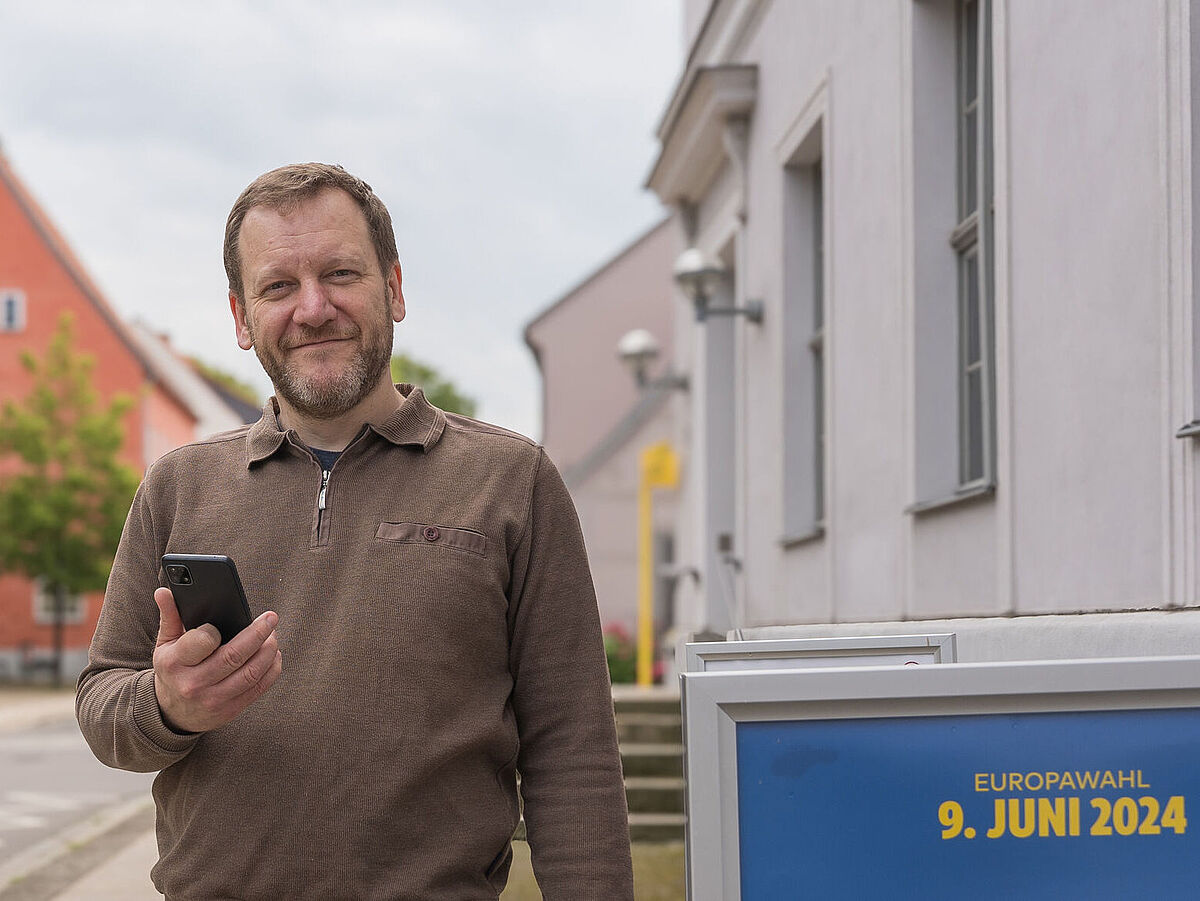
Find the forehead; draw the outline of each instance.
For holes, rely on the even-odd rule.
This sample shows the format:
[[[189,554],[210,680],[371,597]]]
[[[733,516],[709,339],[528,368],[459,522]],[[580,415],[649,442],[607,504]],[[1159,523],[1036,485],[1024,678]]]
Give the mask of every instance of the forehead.
[[[264,265],[301,252],[306,255],[336,253],[374,254],[365,216],[355,201],[343,191],[331,188],[283,207],[259,205],[251,208],[244,217],[238,240],[244,266]]]

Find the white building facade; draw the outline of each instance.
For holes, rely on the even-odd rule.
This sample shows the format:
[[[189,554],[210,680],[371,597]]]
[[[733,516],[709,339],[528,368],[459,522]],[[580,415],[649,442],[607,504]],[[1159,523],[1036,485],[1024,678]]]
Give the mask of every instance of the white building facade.
[[[679,497],[676,560],[697,576],[676,586],[677,619],[689,631],[742,632],[746,637],[954,630],[963,660],[1195,652],[1200,647],[1197,452],[1189,426],[1200,419],[1200,346],[1193,211],[1200,184],[1193,147],[1200,135],[1200,4],[1182,0],[685,0],[687,62],[658,130],[662,149],[647,183],[675,213],[678,250],[695,247],[727,273],[707,297],[710,308],[734,307],[698,322],[682,292],[676,299],[675,365],[689,377],[675,443],[685,451],[685,485]],[[745,313],[761,303],[761,322]]]

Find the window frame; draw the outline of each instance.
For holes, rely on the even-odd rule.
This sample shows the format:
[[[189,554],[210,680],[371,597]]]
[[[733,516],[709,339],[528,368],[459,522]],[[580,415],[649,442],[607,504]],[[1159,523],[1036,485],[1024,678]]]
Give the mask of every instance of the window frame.
[[[18,289],[0,289],[0,334],[16,334],[24,332],[27,327],[27,306],[25,293]],[[14,311],[13,323],[10,327],[8,318],[10,309]]]
[[[40,626],[55,625],[54,597],[47,589],[43,579],[34,579],[32,585],[32,611],[34,623]],[[85,594],[67,592],[65,600],[62,623],[66,625],[76,625],[86,622],[88,602]]]
[[[828,303],[826,198],[828,194],[824,147],[824,112],[803,118],[803,137],[791,144],[790,152],[781,154],[783,189],[784,318],[783,423],[783,499],[781,548],[790,549],[820,539],[826,531],[828,462],[826,422],[828,407]]]
[[[826,393],[825,332],[825,290],[824,167],[822,158],[818,158],[809,168],[812,182],[812,214],[811,218],[812,236],[811,248],[813,268],[812,277],[812,299],[813,329],[808,344],[813,375],[813,397],[814,515],[816,528],[823,529],[825,521],[825,413],[827,400]]]
[[[956,198],[958,220],[948,239],[956,257],[958,359],[956,373],[958,405],[958,493],[972,493],[995,486],[994,250],[994,199],[992,115],[991,0],[955,0]],[[972,321],[978,331],[972,336]]]

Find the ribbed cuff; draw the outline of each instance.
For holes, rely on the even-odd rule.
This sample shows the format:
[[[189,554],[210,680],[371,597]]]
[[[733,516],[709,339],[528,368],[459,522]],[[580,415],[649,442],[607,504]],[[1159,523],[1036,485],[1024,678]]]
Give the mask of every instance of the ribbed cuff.
[[[164,720],[156,696],[153,670],[145,670],[135,678],[134,704],[133,715],[135,723],[143,736],[160,750],[171,753],[181,753],[190,750],[202,733],[192,733],[180,734],[169,727]]]

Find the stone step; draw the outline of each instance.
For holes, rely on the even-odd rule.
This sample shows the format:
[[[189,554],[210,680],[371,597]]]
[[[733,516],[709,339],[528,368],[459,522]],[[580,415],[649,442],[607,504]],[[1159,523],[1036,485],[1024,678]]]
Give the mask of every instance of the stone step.
[[[620,750],[624,775],[627,779],[633,777],[683,777],[683,745],[676,743],[626,743],[621,745]]]
[[[685,781],[678,777],[634,777],[625,779],[625,786],[629,813],[662,813],[681,814],[684,809]]]
[[[635,842],[656,842],[683,841],[685,836],[686,817],[682,814],[644,813],[633,813],[629,818],[631,840]]]
[[[678,711],[671,713],[643,712],[630,712],[619,715],[617,719],[618,739],[620,743],[682,743],[682,720]]]
[[[666,688],[662,686],[653,686],[645,688],[634,685],[618,685],[613,686],[612,691],[615,709],[619,720],[622,714],[638,712],[647,713],[680,713],[680,697],[677,688]]]
[[[686,788],[683,778],[683,753],[681,711],[678,690],[658,686],[648,689],[618,684],[612,688],[629,813],[630,840],[637,842],[660,842],[683,841],[686,821],[683,811]],[[514,840],[526,840],[525,823],[521,819]]]

